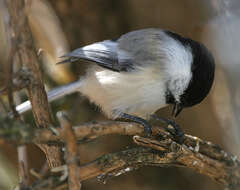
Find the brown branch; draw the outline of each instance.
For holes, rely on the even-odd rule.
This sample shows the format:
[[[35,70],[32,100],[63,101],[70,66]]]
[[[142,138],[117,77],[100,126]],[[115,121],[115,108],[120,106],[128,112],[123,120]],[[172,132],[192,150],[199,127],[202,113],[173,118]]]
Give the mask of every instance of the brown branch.
[[[224,185],[226,188],[233,189],[239,189],[240,185],[240,172],[239,165],[235,164],[234,166],[230,167],[223,162],[216,160],[214,160],[202,154],[189,149],[188,147],[184,145],[182,146],[170,140],[159,141],[147,139],[139,137],[135,137],[134,140],[137,144],[152,148],[154,149],[144,148],[139,148],[127,150],[117,153],[102,156],[96,160],[89,164],[80,167],[79,169],[81,180],[86,180],[95,177],[103,175],[107,176],[117,176],[121,174],[143,166],[147,166],[151,165],[163,167],[167,166],[182,167],[186,167],[190,168],[199,173],[207,176],[213,179],[220,184]],[[158,152],[152,150],[159,150]]]
[[[160,166],[168,166],[185,167],[190,168],[199,173],[207,176],[219,183],[230,189],[240,189],[240,162],[233,157],[229,157],[231,160],[231,164],[220,159],[214,159],[195,150],[189,147],[184,144],[182,145],[178,144],[171,139],[156,140],[134,136],[134,142],[142,146],[147,147],[147,149],[142,148],[132,149],[113,154],[105,155],[90,163],[80,167],[79,169],[80,175],[81,180],[85,180],[102,175],[117,176],[121,174],[132,170],[137,168],[141,166],[151,165]],[[208,147],[213,150],[213,146]],[[152,150],[158,150],[158,152]]]
[[[145,147],[146,146],[153,147],[151,148],[144,148],[140,147],[126,150],[120,152],[104,155],[92,162],[79,167],[79,175],[82,181],[90,179],[95,177],[99,177],[100,179],[105,180],[111,177],[118,176],[122,174],[139,168],[144,166],[175,167],[189,167],[199,173],[206,175],[210,177],[219,183],[225,186],[225,189],[238,190],[240,185],[239,176],[239,166],[235,165],[235,167],[230,168],[223,163],[214,160],[192,150],[191,150],[185,146],[178,145],[173,141],[158,141],[136,137],[135,136],[135,141],[139,144],[143,143]],[[53,184],[57,184],[58,180],[51,178],[51,182],[47,180],[49,184],[53,188]],[[42,181],[36,184],[45,183]],[[161,150],[156,152],[156,149]],[[33,186],[32,189],[36,189]],[[154,150],[152,149],[154,146]]]
[[[19,118],[19,115],[16,110],[15,107],[13,95],[13,91],[12,89],[13,83],[12,79],[13,71],[13,67],[14,57],[16,50],[16,44],[15,39],[12,39],[12,47],[10,51],[10,54],[8,58],[7,65],[7,75],[6,75],[7,77],[6,82],[7,82],[6,86],[6,90],[7,92],[9,105],[15,118]]]
[[[216,181],[220,184],[222,184],[226,187],[235,189],[240,187],[240,174],[239,161],[230,167],[226,162],[222,162],[221,160],[213,159],[203,154],[202,154],[195,150],[190,149],[184,145],[180,145],[169,139],[163,141],[159,141],[150,139],[143,138],[138,136],[134,136],[134,142],[139,145],[157,150],[165,153],[164,160],[169,161],[170,165],[183,166],[192,169],[198,173],[202,174],[211,178]]]
[[[79,190],[81,189],[81,185],[79,175],[78,168],[79,160],[78,153],[77,140],[74,133],[72,129],[72,127],[65,113],[63,112],[59,112],[58,111],[57,116],[62,128],[65,135],[64,138],[66,142],[66,147],[67,149],[65,157],[67,165],[68,165],[68,174],[69,172],[68,179],[68,188],[71,190]]]
[[[145,165],[168,166],[188,167],[199,173],[208,176],[221,184],[234,190],[240,188],[240,162],[232,155],[226,152],[218,146],[210,142],[201,140],[201,139],[189,135],[185,135],[184,140],[184,144],[180,145],[175,142],[173,137],[166,131],[158,127],[153,127],[153,137],[160,139],[161,140],[143,138],[134,136],[134,142],[142,146],[146,146],[148,148],[142,148],[132,149],[113,154],[105,155],[90,163],[79,167],[79,175],[81,180],[86,180],[95,177],[99,175],[114,176]],[[104,135],[116,134],[125,135],[132,135],[136,134],[140,135],[144,135],[144,131],[143,127],[135,123],[119,122],[111,121],[107,122],[82,125],[73,128],[74,133],[78,140],[88,140],[103,136]],[[38,130],[38,135],[33,138],[43,142],[59,142],[63,143],[65,132],[61,129],[56,128],[55,131],[58,136],[55,136],[50,130]]]
[[[23,146],[19,146],[17,150],[18,154],[18,164],[19,170],[20,184],[22,187],[26,187],[29,186],[30,182],[30,178],[28,168],[29,170],[28,163],[27,152],[27,148],[24,144]]]
[[[60,144],[64,142],[64,131],[60,128],[53,128],[57,136],[49,129],[37,129],[30,126],[25,123],[7,118],[0,117],[0,125],[2,126],[0,129],[0,138],[2,138],[9,141],[13,141],[18,144],[29,143],[34,142],[34,143],[38,142],[43,143],[60,143]],[[90,123],[77,126],[73,127],[74,133],[77,139],[84,142],[92,140],[99,137],[112,134],[127,135],[144,135],[144,131],[141,125],[133,123],[122,122],[110,121],[105,122],[97,123]],[[158,134],[159,128],[154,126],[153,131],[153,135]]]
[[[26,76],[28,79],[27,88],[32,107],[33,112],[36,123],[38,127],[46,128],[50,126],[52,122],[51,112],[48,103],[46,94],[42,80],[41,73],[39,67],[39,63],[35,49],[31,33],[26,15],[25,2],[24,0],[13,1],[9,1],[5,0],[5,3],[7,6],[9,14],[10,26],[6,29],[12,34],[12,38],[14,38],[16,43],[13,47],[16,45],[16,52],[13,54],[18,54],[20,59],[20,64],[25,72]],[[62,164],[61,159],[60,149],[55,146],[39,145],[40,147],[45,153],[50,166],[51,167],[58,166]]]
[[[2,115],[6,116],[8,114],[8,110],[7,107],[1,97],[0,98],[0,111]]]
[[[64,141],[64,132],[59,128],[54,129],[57,136],[51,131],[47,129],[36,129],[29,127],[25,124],[10,120],[6,119],[0,118],[0,123],[3,127],[0,130],[0,137],[9,140],[14,141],[17,143],[27,143],[31,142],[52,143],[58,143],[62,144]],[[85,124],[73,127],[74,133],[77,139],[81,141],[88,141],[102,136],[114,134],[125,135],[144,135],[144,130],[142,126],[138,124],[134,123],[123,122],[111,121],[94,123]],[[223,161],[230,166],[234,164],[233,159],[233,155],[227,153],[218,146],[208,141],[204,141],[198,138],[194,137],[190,135],[185,135],[184,140],[184,144],[191,149],[197,147],[199,148],[198,152],[208,156],[211,158]],[[172,136],[160,127],[156,126],[153,126],[153,136],[160,136],[164,139],[172,138]]]

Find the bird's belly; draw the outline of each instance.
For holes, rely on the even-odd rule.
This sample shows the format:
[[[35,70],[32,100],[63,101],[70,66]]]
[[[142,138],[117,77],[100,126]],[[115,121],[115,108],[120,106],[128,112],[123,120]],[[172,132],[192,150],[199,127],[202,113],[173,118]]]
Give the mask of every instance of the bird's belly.
[[[86,96],[93,102],[99,106],[107,116],[114,119],[119,117],[121,113],[125,113],[145,118],[150,114],[165,106],[165,86],[163,80],[160,79],[160,76],[155,77],[154,73],[145,73],[148,71],[139,71],[135,73],[120,73],[107,70],[100,69],[93,72],[89,72],[87,76],[84,80],[84,84],[80,91],[82,93]]]

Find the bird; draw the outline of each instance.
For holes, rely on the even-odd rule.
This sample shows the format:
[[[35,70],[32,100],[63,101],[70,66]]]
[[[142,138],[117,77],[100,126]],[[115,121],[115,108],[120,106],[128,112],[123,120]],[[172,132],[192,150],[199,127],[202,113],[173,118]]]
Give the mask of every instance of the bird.
[[[172,115],[175,119],[184,108],[191,107],[198,104],[203,101],[208,94],[214,81],[215,65],[213,56],[206,46],[201,43],[168,30],[156,28],[149,28],[132,31],[122,35],[117,40],[106,40],[88,45],[84,46],[62,56],[62,60],[56,64],[60,64],[78,62],[81,60],[86,60],[97,64],[90,64],[85,75],[75,82],[54,89],[48,93],[48,100],[52,101],[70,93],[79,92],[86,97],[92,102],[101,108],[102,112],[110,119],[119,119],[121,118],[133,121],[140,124],[144,127],[146,134],[151,135],[152,131],[148,120],[156,111],[166,106],[173,105]],[[29,101],[15,107],[20,114],[32,108]],[[172,122],[172,120],[163,120]],[[173,128],[177,128],[176,124]]]

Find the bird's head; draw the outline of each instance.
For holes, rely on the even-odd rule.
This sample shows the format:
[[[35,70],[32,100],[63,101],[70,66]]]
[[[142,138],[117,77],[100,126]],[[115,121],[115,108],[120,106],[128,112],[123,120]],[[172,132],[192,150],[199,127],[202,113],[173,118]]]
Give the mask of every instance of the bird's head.
[[[173,37],[184,45],[190,47],[190,48],[192,55],[191,74],[191,78],[188,84],[188,85],[181,95],[179,97],[177,101],[174,95],[174,94],[169,93],[168,99],[169,103],[174,105],[173,110],[173,116],[175,117],[181,112],[183,108],[190,107],[200,103],[208,94],[212,86],[214,78],[215,68],[214,58],[213,57],[209,50],[202,44],[188,38],[184,38],[178,35],[173,33],[172,36]]]

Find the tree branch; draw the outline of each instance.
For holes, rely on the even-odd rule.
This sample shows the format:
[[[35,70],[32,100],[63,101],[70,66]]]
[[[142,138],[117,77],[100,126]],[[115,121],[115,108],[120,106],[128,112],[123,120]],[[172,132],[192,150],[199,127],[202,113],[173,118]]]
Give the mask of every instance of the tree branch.
[[[35,142],[48,143],[53,143],[62,144],[64,141],[64,133],[61,128],[54,128],[54,133],[48,129],[40,129],[32,128],[23,123],[9,119],[0,117],[0,125],[3,126],[0,130],[0,137],[20,144],[25,143]],[[95,139],[102,136],[114,134],[125,135],[144,135],[144,130],[142,126],[138,124],[134,123],[124,122],[110,121],[106,121],[108,122],[90,123],[81,125],[73,127],[74,133],[78,141],[84,142]],[[231,166],[233,164],[233,160],[234,156],[223,151],[219,146],[212,143],[208,141],[204,141],[196,137],[189,135],[185,135],[184,140],[184,144],[189,147],[199,149],[198,152],[208,156],[211,158],[221,160],[225,162]],[[153,136],[160,136],[164,139],[173,138],[173,137],[159,126],[153,126]]]
[[[169,138],[168,139],[156,140],[141,137],[137,136],[134,136],[134,142],[139,145],[148,148],[140,148],[132,149],[124,151],[117,153],[105,155],[90,163],[80,167],[79,169],[79,173],[81,180],[85,180],[102,175],[104,176],[117,176],[121,174],[138,168],[144,166],[152,165],[161,167],[166,166],[185,167],[193,169],[196,172],[202,174],[211,178],[218,183],[223,185],[229,189],[239,189],[240,185],[240,162],[233,157],[228,157],[229,161],[223,161],[221,156],[214,159],[208,156],[213,154],[205,155],[196,150],[191,147],[186,146],[185,144],[181,145]],[[226,158],[228,153],[224,153]],[[213,145],[209,147],[212,150]],[[159,151],[152,151],[157,150]]]
[[[175,142],[173,136],[161,128],[154,126],[152,139],[144,138],[137,136],[134,137],[134,142],[141,146],[147,147],[128,150],[103,156],[88,164],[79,167],[79,175],[81,180],[86,180],[100,175],[107,176],[114,176],[145,165],[168,166],[187,167],[192,169],[197,172],[207,176],[230,189],[238,189],[240,186],[240,162],[236,157],[226,152],[218,146],[212,143],[189,135],[185,135],[183,146]],[[144,131],[143,127],[137,124],[124,122],[109,121],[107,122],[81,125],[73,128],[74,135],[80,142],[84,142],[106,135],[116,134],[123,135],[144,135]],[[58,128],[54,128],[55,133],[59,136],[54,135],[52,131],[45,129],[39,129],[36,131],[32,131],[29,136],[25,134],[28,141],[38,141],[47,143],[59,143],[63,145],[65,134],[64,130]],[[28,137],[32,134],[32,138]],[[2,133],[0,129],[0,134]]]
[[[63,112],[59,112],[58,111],[57,116],[65,135],[64,138],[66,142],[66,146],[67,150],[65,156],[66,162],[68,166],[68,171],[69,175],[68,180],[68,186],[70,190],[79,190],[81,189],[81,185],[79,175],[78,169],[79,159],[78,151],[77,142],[76,138],[69,120],[68,121],[67,115]]]
[[[13,63],[17,57],[19,57],[19,61],[22,66],[23,73],[25,73],[23,78],[27,78],[27,88],[32,107],[33,112],[36,123],[38,127],[46,128],[52,124],[52,120],[51,113],[48,103],[47,96],[44,87],[41,74],[39,67],[39,61],[36,52],[31,33],[26,15],[26,8],[24,0],[12,1],[5,1],[5,5],[6,3],[8,9],[9,15],[10,24],[8,28],[5,29],[11,34],[12,42],[12,47],[15,47],[12,57],[13,57]],[[53,146],[39,145],[41,149],[45,152],[47,159],[51,168],[62,164],[60,151],[57,147]],[[10,81],[13,79],[9,79]]]
[[[2,126],[0,129],[0,137],[6,140],[13,141],[20,144],[26,143],[37,142],[54,144],[55,143],[60,145],[64,143],[64,131],[60,128],[54,128],[54,132],[48,129],[38,129],[30,127],[27,125],[18,121],[0,117],[0,125]],[[133,135],[137,135],[144,136],[144,130],[142,126],[138,124],[134,123],[113,121],[106,121],[108,122],[90,123],[81,125],[73,127],[74,133],[78,141],[83,142],[89,141],[97,138],[102,136],[115,134],[132,136]],[[198,152],[208,156],[208,157],[226,162],[226,164],[231,166],[235,157],[221,149],[219,146],[208,141],[204,141],[199,138],[186,134],[184,138],[184,144],[192,149],[198,149]],[[170,134],[158,126],[153,126],[153,136],[160,136],[164,139],[174,139]]]
[[[120,152],[109,154],[102,156],[95,160],[90,163],[83,165],[79,167],[79,176],[82,181],[96,177],[100,179],[105,181],[111,177],[118,176],[122,174],[139,168],[144,166],[175,167],[187,167],[192,169],[197,172],[202,174],[208,176],[216,181],[220,184],[225,186],[226,189],[236,190],[240,188],[239,173],[240,175],[239,163],[232,167],[227,166],[224,162],[214,160],[203,155],[199,153],[189,149],[187,146],[178,144],[173,141],[157,141],[143,138],[139,137],[134,137],[135,142],[151,148],[144,148],[140,147],[126,150]],[[47,181],[52,188],[54,183],[57,187],[57,184],[61,182],[55,178],[52,178],[50,182],[49,179],[35,184],[38,185]],[[31,188],[35,189],[34,186]],[[160,151],[155,151],[157,149]]]

